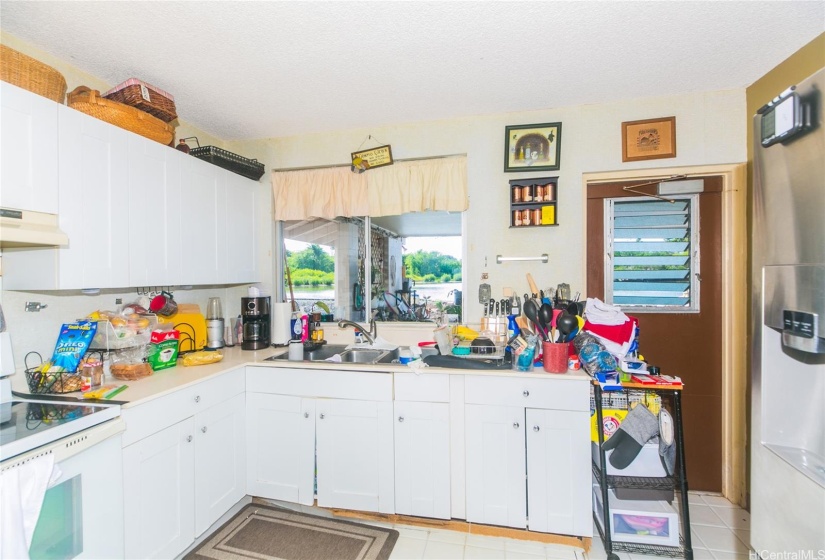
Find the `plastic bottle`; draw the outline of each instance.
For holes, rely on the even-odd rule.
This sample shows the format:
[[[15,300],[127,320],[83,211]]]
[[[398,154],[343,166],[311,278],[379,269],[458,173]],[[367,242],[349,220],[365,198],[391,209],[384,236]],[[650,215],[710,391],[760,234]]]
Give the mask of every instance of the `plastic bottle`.
[[[516,335],[520,334],[520,329],[516,321],[516,315],[512,314],[508,316],[508,325],[507,330],[508,336],[508,340],[512,339]]]
[[[304,314],[300,317],[301,331],[301,336],[300,340],[306,343],[309,338],[309,320],[308,315]]]

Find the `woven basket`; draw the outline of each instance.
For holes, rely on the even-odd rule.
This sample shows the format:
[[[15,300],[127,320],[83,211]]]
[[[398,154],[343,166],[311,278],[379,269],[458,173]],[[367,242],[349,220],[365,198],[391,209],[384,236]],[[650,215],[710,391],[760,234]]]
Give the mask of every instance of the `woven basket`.
[[[172,95],[148,83],[132,78],[103,94],[104,98],[135,107],[152,115],[167,123],[175,120],[177,116],[175,103]]]
[[[68,105],[75,109],[165,145],[169,145],[174,139],[174,127],[147,113],[136,108],[114,101],[101,98],[99,92],[84,86],[80,86],[68,94]]]
[[[68,84],[62,74],[53,68],[38,61],[5,45],[0,44],[0,79],[7,82],[62,104],[64,100]]]

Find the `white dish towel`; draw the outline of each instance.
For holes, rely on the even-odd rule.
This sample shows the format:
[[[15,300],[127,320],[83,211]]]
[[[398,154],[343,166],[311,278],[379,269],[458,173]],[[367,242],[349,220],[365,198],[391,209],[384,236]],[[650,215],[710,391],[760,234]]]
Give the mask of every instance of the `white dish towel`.
[[[46,490],[60,475],[60,469],[54,465],[54,454],[48,453],[4,471],[0,475],[0,559],[28,559],[32,538],[41,510]]]

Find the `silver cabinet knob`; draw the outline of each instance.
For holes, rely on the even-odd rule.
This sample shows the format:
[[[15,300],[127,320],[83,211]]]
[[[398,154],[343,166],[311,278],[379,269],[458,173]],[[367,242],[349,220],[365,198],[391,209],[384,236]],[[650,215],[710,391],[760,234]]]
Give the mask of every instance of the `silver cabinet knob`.
[[[513,424],[513,428],[516,429],[517,429],[521,426],[520,425],[518,422],[514,422]]]
[[[201,429],[202,433],[206,433],[207,431],[207,427],[205,426],[204,425]]]
[[[309,418],[309,414],[308,412],[304,412],[304,418]]]
[[[198,395],[197,394],[194,398],[194,402],[197,403],[199,403],[201,399],[202,398]]]
[[[187,436],[186,440],[187,442],[191,442],[193,440],[193,436],[192,435],[188,435],[190,436]]]
[[[323,420],[325,418],[325,414],[323,413],[322,412],[319,416],[319,418]]]
[[[399,416],[398,421],[399,422],[404,422],[404,418],[403,416]]]
[[[528,390],[524,390],[523,392],[523,396],[525,397],[529,397],[529,393],[530,394]]]
[[[539,432],[540,431],[540,427],[537,425],[536,424],[533,428],[534,433],[535,432]]]

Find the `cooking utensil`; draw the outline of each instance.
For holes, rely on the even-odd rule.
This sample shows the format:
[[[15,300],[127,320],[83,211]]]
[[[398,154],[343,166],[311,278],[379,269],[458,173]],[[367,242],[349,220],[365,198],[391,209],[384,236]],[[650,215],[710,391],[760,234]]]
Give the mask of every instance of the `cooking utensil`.
[[[553,311],[552,306],[548,303],[543,303],[539,309],[539,317],[545,329],[545,333],[550,333],[553,325]],[[552,337],[545,337],[545,340],[552,341]]]
[[[529,298],[524,304],[524,313],[527,318],[532,322],[535,327],[536,332],[540,333],[543,337],[547,337],[546,332],[543,331],[538,315],[538,307],[535,300]]]
[[[531,293],[533,293],[535,298],[535,296],[539,293],[539,290],[531,274],[532,273],[527,273],[526,278],[527,276],[527,281],[530,288]]]
[[[560,334],[558,342],[567,341],[568,335],[573,331],[578,329],[578,322],[575,316],[564,311],[556,318],[556,325]]]

